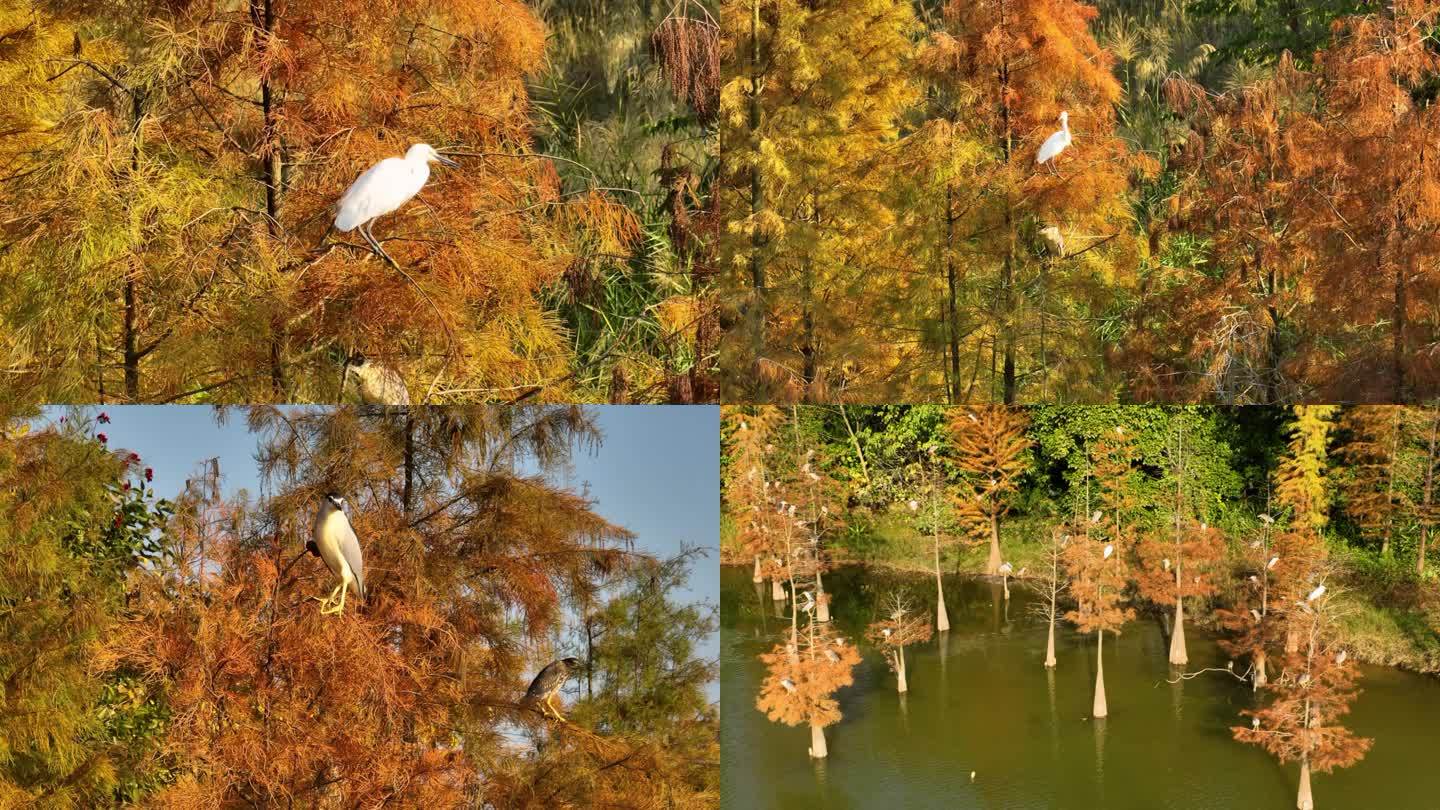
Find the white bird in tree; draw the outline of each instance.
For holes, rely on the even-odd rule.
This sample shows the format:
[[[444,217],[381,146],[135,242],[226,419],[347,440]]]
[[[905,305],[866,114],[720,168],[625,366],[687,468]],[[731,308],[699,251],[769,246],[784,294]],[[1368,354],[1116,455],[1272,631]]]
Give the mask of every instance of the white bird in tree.
[[[1347,651],[1343,650],[1337,655],[1336,660],[1336,664],[1342,664],[1347,660],[1348,655]]]
[[[1037,154],[1036,160],[1037,164],[1044,164],[1054,159],[1072,143],[1072,139],[1068,124],[1068,112],[1062,111],[1059,117],[1061,124],[1061,129],[1056,131],[1044,141]]]
[[[793,693],[797,691],[796,686],[792,680],[787,678],[781,680],[780,683],[787,692]]]
[[[334,227],[345,233],[357,228],[377,255],[394,264],[394,260],[385,252],[370,230],[374,220],[397,210],[416,195],[426,183],[430,175],[429,163],[433,161],[458,169],[457,163],[441,155],[430,144],[414,144],[403,158],[390,157],[382,160],[364,172],[350,185],[341,198]]]
[[[334,493],[329,493],[322,499],[312,530],[313,551],[341,581],[326,599],[322,599],[321,614],[338,614],[343,612],[346,593],[352,588],[363,601],[365,594],[363,562],[357,538],[344,511],[347,505],[345,499]]]
[[[1271,558],[1266,567],[1268,569],[1273,569],[1279,560],[1278,556]]]
[[[1114,548],[1112,544],[1108,544],[1104,547],[1103,554],[1103,559],[1107,560],[1112,556]]]
[[[1312,602],[1324,595],[1326,591],[1326,587],[1322,584],[1314,589],[1307,597],[1306,602]]]

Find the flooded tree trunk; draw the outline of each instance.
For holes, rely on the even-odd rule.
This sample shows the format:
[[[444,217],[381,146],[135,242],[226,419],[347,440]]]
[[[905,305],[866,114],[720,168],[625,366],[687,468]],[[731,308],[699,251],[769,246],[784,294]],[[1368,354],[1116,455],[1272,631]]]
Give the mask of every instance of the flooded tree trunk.
[[[897,692],[904,695],[908,690],[906,671],[906,665],[903,646],[898,646],[897,687]]]
[[[812,742],[809,752],[810,756],[814,758],[826,758],[828,754],[823,728],[819,725],[811,722]]]
[[[1056,665],[1055,650],[1055,619],[1052,611],[1049,622],[1045,667],[1053,669]]]
[[[822,623],[831,621],[828,606],[828,597],[824,589],[822,578],[817,566],[816,575],[816,582],[817,620]]]
[[[1092,713],[1093,717],[1097,719],[1106,717],[1108,713],[1103,676],[1103,630],[1098,630],[1097,635],[1097,675]]]
[[[1266,672],[1266,653],[1264,649],[1260,649],[1253,655],[1253,662],[1254,672],[1252,678],[1253,687],[1252,691],[1257,691],[1268,684],[1268,678]]]
[[[999,569],[1002,562],[999,542],[998,523],[998,518],[992,515],[991,520],[991,539],[989,555],[986,572],[987,575],[995,575],[999,573]]]
[[[1185,638],[1183,604],[1183,597],[1177,596],[1174,630],[1171,635],[1171,641],[1169,655],[1169,663],[1178,666],[1185,666],[1188,662],[1188,658]]]
[[[759,555],[755,555],[753,572],[752,577],[752,582],[757,583],[763,582],[763,577],[761,571],[761,561]]]
[[[1297,800],[1297,810],[1314,810],[1313,796],[1312,796],[1310,780],[1310,769],[1307,761],[1302,760],[1298,793]]]
[[[948,631],[950,627],[944,598],[940,562],[938,538],[935,547],[935,568],[937,587],[937,630],[941,632]]]
[[[784,601],[786,597],[785,595],[785,591],[780,579],[772,579],[771,597],[773,601]]]

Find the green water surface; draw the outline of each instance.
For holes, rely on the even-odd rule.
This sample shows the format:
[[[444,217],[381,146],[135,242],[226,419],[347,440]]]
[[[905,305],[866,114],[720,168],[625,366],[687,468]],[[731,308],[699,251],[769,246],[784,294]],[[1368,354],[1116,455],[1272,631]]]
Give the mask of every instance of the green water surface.
[[[827,730],[829,759],[808,758],[809,729],[771,723],[753,706],[763,670],[756,656],[774,644],[789,621],[778,617],[768,589],[752,584],[749,569],[727,566],[721,572],[722,808],[803,808],[816,810],[942,808],[1294,808],[1298,766],[1281,766],[1260,749],[1233,741],[1229,728],[1247,720],[1237,713],[1254,699],[1249,686],[1224,673],[1206,673],[1173,685],[1164,626],[1153,618],[1138,619],[1104,642],[1109,718],[1090,719],[1095,672],[1095,638],[1057,631],[1057,669],[1044,668],[1045,624],[1027,610],[1035,597],[1013,584],[1008,605],[998,582],[947,576],[945,587],[951,632],[909,650],[908,695],[896,695],[894,675],[862,634],[884,595],[899,588],[914,594],[922,609],[933,610],[934,580],[846,567],[826,576],[838,630],[860,644],[865,657],[855,671],[855,683],[838,694],[844,719]],[[1354,705],[1349,725],[1375,742],[1367,757],[1351,768],[1312,779],[1317,809],[1440,810],[1440,680],[1388,668],[1363,666],[1362,693]],[[1191,626],[1187,631],[1190,671],[1227,665],[1227,659],[1205,632]]]

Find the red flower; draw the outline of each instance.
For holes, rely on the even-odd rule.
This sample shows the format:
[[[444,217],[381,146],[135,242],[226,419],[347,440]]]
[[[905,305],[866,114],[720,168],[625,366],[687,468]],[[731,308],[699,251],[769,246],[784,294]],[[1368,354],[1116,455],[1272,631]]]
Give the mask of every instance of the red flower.
[[[131,486],[130,482],[124,481],[122,484],[122,491],[127,492],[130,490]]]
[[[98,440],[101,444],[105,444],[108,442],[108,438],[105,433],[100,433],[96,435]]]
[[[144,471],[145,478],[147,482],[153,481],[153,469],[148,467]]]
[[[132,452],[127,459],[131,463],[137,463],[141,460],[140,456],[136,453]]]
[[[120,528],[122,519],[118,513],[114,518],[113,525],[116,528]]]
[[[102,411],[98,417],[98,422],[101,424],[107,424],[111,421],[107,413]]]

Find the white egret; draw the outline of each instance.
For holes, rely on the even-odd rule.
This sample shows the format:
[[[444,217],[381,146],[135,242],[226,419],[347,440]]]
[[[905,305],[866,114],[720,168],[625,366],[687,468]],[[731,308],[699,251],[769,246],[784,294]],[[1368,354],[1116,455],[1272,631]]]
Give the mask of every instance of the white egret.
[[[394,260],[385,252],[370,230],[373,220],[397,210],[416,195],[426,183],[430,175],[429,163],[435,161],[457,169],[459,164],[441,155],[430,145],[421,143],[411,146],[404,158],[391,157],[382,160],[361,174],[347,189],[340,200],[334,227],[343,233],[357,229],[377,254],[394,264]]]
[[[1000,565],[998,571],[1004,575],[1008,575],[1013,571],[1013,566],[1009,562],[1005,562]]]
[[[780,680],[780,683],[786,691],[792,693],[796,692],[796,687],[793,681],[787,678]]]
[[[1166,558],[1162,560],[1163,569],[1167,572],[1170,570],[1171,564],[1170,559]]]
[[[1068,124],[1068,112],[1062,111],[1059,117],[1061,124],[1061,129],[1055,132],[1044,141],[1037,154],[1036,160],[1037,164],[1045,164],[1056,157],[1071,144],[1072,139]]]
[[[976,416],[973,412],[967,412],[967,417],[974,423],[978,424],[978,420]]]
[[[918,510],[919,505],[916,500],[910,500],[908,503],[908,508],[913,512]]]
[[[1326,587],[1322,584],[1314,589],[1307,597],[1306,601],[1311,602],[1323,596],[1326,591]]]
[[[1275,556],[1268,562],[1266,568],[1269,569],[1273,569],[1276,564],[1278,563],[1279,557]]]
[[[1260,727],[1260,720],[1257,716],[1252,719],[1252,728],[1257,731]]]
[[[1347,651],[1343,650],[1336,656],[1336,664],[1343,664],[1348,656]]]
[[[1091,523],[1098,523],[1102,516],[1102,511],[1096,510],[1091,517]]]
[[[882,637],[888,639],[892,635],[893,631],[891,628],[884,628],[882,631]]]
[[[1269,515],[1263,513],[1259,515],[1259,519],[1263,522],[1267,524],[1273,524],[1274,522],[1273,518]]]
[[[1262,617],[1258,610],[1252,609],[1251,608],[1250,612],[1254,620],[1257,622],[1261,621]]]
[[[1113,552],[1113,544],[1108,544],[1104,547],[1103,554],[1103,559],[1108,560],[1112,556]]]
[[[839,655],[833,650],[826,649],[825,653],[827,660],[833,663],[838,663],[840,659]]]

